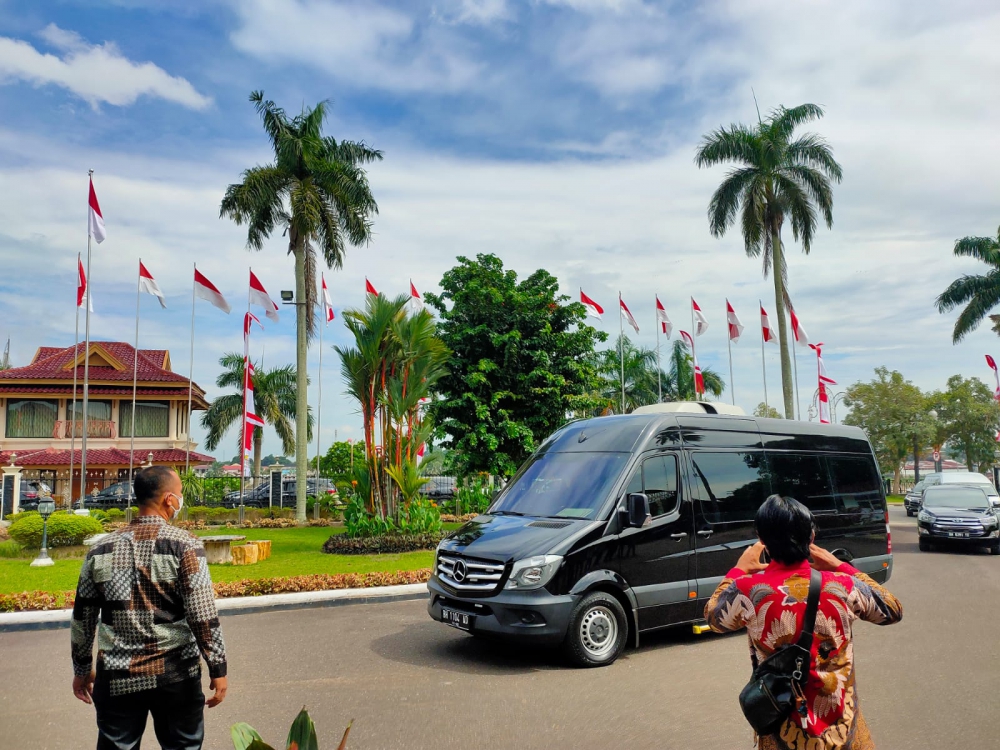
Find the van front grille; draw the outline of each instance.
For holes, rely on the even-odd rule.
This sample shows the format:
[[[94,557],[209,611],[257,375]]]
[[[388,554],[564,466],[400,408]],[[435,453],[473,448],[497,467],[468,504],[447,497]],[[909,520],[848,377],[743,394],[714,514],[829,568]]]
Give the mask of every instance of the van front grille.
[[[505,565],[498,562],[466,557],[458,555],[438,553],[437,572],[440,581],[459,592],[482,593],[491,593],[499,587],[504,574]]]

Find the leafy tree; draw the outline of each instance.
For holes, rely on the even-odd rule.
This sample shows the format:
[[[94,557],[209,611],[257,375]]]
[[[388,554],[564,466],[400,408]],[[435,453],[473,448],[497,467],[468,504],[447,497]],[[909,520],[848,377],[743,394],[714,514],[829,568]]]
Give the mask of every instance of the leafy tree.
[[[427,304],[438,312],[439,334],[452,353],[447,363],[447,371],[437,385],[438,399],[429,407],[439,434],[449,439],[448,447],[457,453],[456,470],[464,476],[478,471],[510,477],[540,442],[565,422],[569,413],[590,411],[600,405],[595,395],[600,385],[594,354],[595,343],[606,340],[606,335],[585,324],[586,308],[558,292],[558,280],[542,269],[519,281],[514,271],[504,269],[501,259],[491,254],[479,254],[475,260],[459,256],[459,264],[444,274],[441,295],[426,294]]]
[[[997,237],[965,237],[955,242],[953,253],[956,257],[972,257],[988,265],[988,273],[980,275],[964,275],[952,282],[946,290],[940,294],[936,301],[940,313],[947,313],[962,305],[966,305],[956,321],[953,331],[953,343],[957,343],[967,334],[976,328],[994,307],[1000,304],[1000,229]],[[1000,320],[991,315],[996,325],[993,329],[1000,333]]]
[[[288,253],[294,257],[296,292],[296,352],[297,416],[294,436],[297,476],[306,476],[308,464],[307,409],[307,342],[316,327],[313,312],[317,302],[316,263],[317,246],[328,268],[341,268],[347,245],[366,245],[371,239],[371,219],[378,211],[362,165],[382,159],[382,153],[358,142],[340,141],[321,133],[328,106],[323,102],[291,118],[258,90],[250,95],[273,148],[275,159],[271,165],[253,167],[243,172],[242,182],[228,186],[219,213],[234,220],[237,225],[248,224],[247,248],[258,251],[278,228],[288,237]],[[301,523],[306,521],[306,482],[296,483],[296,517]]]
[[[601,379],[600,395],[603,408],[616,412],[621,411],[622,389],[622,367],[624,363],[625,403],[625,413],[631,413],[636,407],[659,402],[662,381],[666,380],[666,373],[661,371],[658,379],[657,350],[636,345],[625,335],[620,335],[614,347],[597,352],[597,363],[596,367]]]
[[[930,406],[927,398],[916,385],[906,379],[897,371],[881,367],[875,369],[876,378],[868,383],[858,382],[847,388],[845,402],[851,409],[843,424],[858,426],[865,430],[872,444],[883,472],[892,472],[897,491],[900,487],[901,471],[906,460],[915,448],[918,453],[933,440],[933,427],[929,414]]]
[[[294,367],[287,365],[266,370],[254,369],[253,385],[256,411],[265,423],[273,427],[281,440],[283,450],[287,453],[294,452],[295,442],[292,425],[298,406],[296,395],[297,381]],[[208,430],[205,443],[208,450],[215,450],[231,427],[241,424],[243,417],[243,395],[244,361],[242,354],[226,353],[219,360],[223,370],[215,382],[219,388],[233,388],[235,392],[220,396],[211,403],[208,410],[202,416],[202,426]],[[260,476],[263,430],[256,426],[253,437],[254,456],[253,475]],[[306,419],[306,433],[311,433],[312,417],[307,408]],[[232,463],[240,463],[241,450],[234,459]],[[241,439],[241,434],[237,434],[237,440]]]
[[[775,408],[761,401],[754,410],[753,415],[757,417],[782,419],[781,413]]]
[[[964,378],[958,374],[948,378],[946,391],[932,394],[927,401],[937,412],[942,435],[946,436],[949,447],[962,453],[969,470],[992,463],[996,455],[997,447],[996,436],[1000,421],[1000,409],[989,386],[977,378]]]
[[[720,238],[736,222],[738,213],[747,255],[754,257],[762,256],[764,276],[773,268],[773,274],[785,413],[794,415],[793,378],[788,346],[785,304],[787,299],[786,268],[781,232],[786,217],[790,220],[793,238],[801,242],[803,251],[808,254],[816,231],[818,211],[828,227],[832,227],[832,180],[839,183],[842,177],[841,167],[833,158],[832,150],[820,136],[808,133],[791,140],[796,126],[822,117],[824,111],[815,104],[804,104],[790,109],[779,107],[755,127],[737,124],[721,128],[705,136],[696,154],[696,162],[701,168],[730,163],[735,164],[711,198],[708,213],[711,234]]]
[[[345,441],[339,441],[331,444],[327,451],[320,459],[320,471],[321,475],[338,479],[351,477],[354,461],[364,462],[364,447],[360,445],[353,447],[354,457],[352,461],[352,443]],[[314,457],[311,464],[315,468],[315,459]]]

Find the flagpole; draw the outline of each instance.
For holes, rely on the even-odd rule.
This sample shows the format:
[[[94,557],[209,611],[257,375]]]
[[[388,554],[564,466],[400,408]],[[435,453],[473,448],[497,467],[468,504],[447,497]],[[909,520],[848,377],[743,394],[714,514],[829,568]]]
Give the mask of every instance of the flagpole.
[[[134,480],[133,474],[134,460],[135,418],[137,383],[137,371],[139,351],[139,318],[140,304],[141,272],[137,270],[136,320],[136,325],[134,355],[132,399],[131,414],[130,437],[129,468],[129,477],[130,481]],[[141,270],[141,257],[139,260],[139,267]]]
[[[769,407],[767,392],[766,375],[766,363],[763,320],[761,318],[761,336],[762,362],[762,370],[764,390],[764,399],[765,407]],[[763,309],[761,301],[759,299],[759,308]]]
[[[732,340],[731,332],[729,328],[728,311],[727,312],[727,343],[729,359],[730,378],[730,387],[732,404],[735,406],[735,388],[733,371],[732,352],[731,346]]]
[[[91,274],[91,259],[92,237],[89,226],[89,206],[88,209],[88,254],[86,274],[87,291],[88,297],[85,312],[85,357],[82,407],[83,411],[83,425],[81,445],[81,507],[83,507],[83,499],[86,495],[86,462],[87,440],[89,428],[88,410],[89,390],[89,364],[90,326]],[[91,186],[94,169],[88,170]]]
[[[243,388],[243,408],[241,434],[240,449],[241,464],[240,479],[240,506],[244,504],[245,487],[246,439],[246,386],[247,372],[249,365],[248,358],[249,354],[249,321],[245,317],[244,346],[244,365]],[[249,315],[251,303],[251,291],[248,285],[248,301],[247,312]],[[248,270],[252,275],[252,266]]]
[[[799,395],[799,386],[797,372],[797,356],[795,343],[796,338],[793,332],[792,345],[793,365],[795,385],[796,407],[796,412],[795,419],[801,420],[801,407]]]
[[[323,343],[323,329],[327,324],[324,313],[324,321],[319,332],[319,357],[317,383],[318,393],[316,450],[317,450],[316,470],[317,486],[317,493],[319,493],[320,461],[320,438],[322,399],[322,365]],[[318,509],[315,515],[318,517]]]
[[[695,365],[696,359],[696,352],[695,341],[697,334],[694,321],[694,301],[692,296],[691,301],[691,330],[692,334],[691,338],[692,356],[692,369],[694,401],[698,401],[697,373]]]
[[[621,389],[621,414],[625,414],[625,391],[624,368],[624,339],[622,313],[622,299],[621,292],[619,292],[619,311],[620,333],[619,343],[620,355]]]
[[[190,451],[191,439],[190,432],[192,408],[193,378],[194,345],[195,323],[195,315],[196,285],[193,274],[192,281],[192,303],[190,357],[188,400],[186,433],[185,454],[185,473],[190,472]],[[193,264],[195,274],[197,272],[196,263]]]
[[[79,330],[79,304],[76,303],[75,310],[74,359],[74,371],[73,386],[70,415],[71,447],[69,474],[69,508],[73,507],[73,489],[72,485],[75,447],[75,411],[77,388],[77,369]],[[81,266],[81,255],[78,251],[78,260],[77,271]],[[79,272],[77,272],[77,281],[79,286]],[[89,294],[86,299],[89,308]],[[90,290],[85,290],[85,295]]]
[[[661,367],[660,336],[660,332],[661,326],[656,308],[654,308],[656,336],[657,368],[658,392],[658,403],[662,403]]]

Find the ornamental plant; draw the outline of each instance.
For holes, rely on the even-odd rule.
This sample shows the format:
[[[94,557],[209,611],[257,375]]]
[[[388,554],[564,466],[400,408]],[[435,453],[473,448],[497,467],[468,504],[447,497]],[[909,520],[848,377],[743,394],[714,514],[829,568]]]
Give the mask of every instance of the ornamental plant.
[[[88,516],[79,516],[63,513],[55,513],[48,518],[48,530],[47,545],[52,547],[80,545],[87,537],[104,532],[104,527],[98,519]],[[35,512],[19,514],[9,528],[10,536],[23,547],[35,549],[41,546],[43,523],[41,516]]]
[[[286,750],[319,750],[315,726],[306,709],[304,707],[293,722],[288,735],[285,746]],[[248,724],[242,722],[233,725],[231,729],[231,736],[235,750],[275,750],[274,747],[264,742],[258,733]],[[346,729],[337,750],[344,750],[353,720]]]

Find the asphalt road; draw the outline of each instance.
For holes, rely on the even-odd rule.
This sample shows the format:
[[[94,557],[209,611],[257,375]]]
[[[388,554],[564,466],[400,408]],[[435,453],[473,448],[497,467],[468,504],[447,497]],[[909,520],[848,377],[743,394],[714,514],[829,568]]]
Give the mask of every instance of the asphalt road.
[[[334,749],[347,722],[355,720],[348,746],[354,750],[382,748],[468,749],[473,748],[592,748],[608,746],[689,750],[752,747],[752,736],[740,714],[736,697],[750,670],[744,636],[695,636],[683,630],[655,635],[607,669],[571,670],[555,654],[485,643],[430,620],[419,601],[226,617],[222,620],[230,655],[230,694],[223,705],[207,713],[207,748],[231,748],[228,727],[235,721],[248,721],[277,747],[283,747],[288,725],[303,704],[308,707],[318,725],[321,747]],[[998,748],[996,675],[1000,672],[1000,559],[985,552],[918,552],[914,520],[895,507],[892,512],[895,570],[889,586],[904,604],[904,621],[886,629],[860,622],[855,631],[860,700],[880,749]],[[0,634],[0,747],[38,750],[94,747],[93,709],[71,697],[67,630]],[[150,724],[145,747],[157,747]]]

